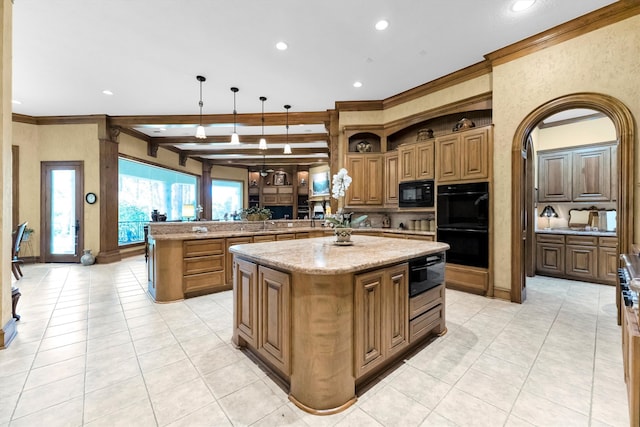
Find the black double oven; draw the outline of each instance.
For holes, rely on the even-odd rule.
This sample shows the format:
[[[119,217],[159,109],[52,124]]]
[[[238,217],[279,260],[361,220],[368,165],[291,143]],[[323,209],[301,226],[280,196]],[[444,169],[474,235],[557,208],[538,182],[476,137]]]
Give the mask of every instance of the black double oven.
[[[437,186],[437,240],[449,244],[450,248],[447,252],[447,262],[463,265],[488,268],[489,238],[488,222],[489,214],[489,188],[487,182],[441,185]]]

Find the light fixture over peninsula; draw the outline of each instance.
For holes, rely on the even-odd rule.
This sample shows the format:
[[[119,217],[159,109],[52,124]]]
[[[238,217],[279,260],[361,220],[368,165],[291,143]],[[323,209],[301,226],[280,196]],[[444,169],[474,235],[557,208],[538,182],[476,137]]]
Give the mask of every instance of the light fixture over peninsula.
[[[266,150],[267,148],[267,143],[264,134],[264,103],[267,99],[266,97],[262,96],[259,98],[262,104],[261,125],[262,126],[261,137],[259,141],[259,147],[257,147],[261,150]]]
[[[283,106],[286,110],[286,140],[283,153],[286,154],[292,154],[291,146],[290,145],[288,140],[289,130],[288,114],[289,110],[292,106],[287,104]]]
[[[206,133],[204,128],[202,125],[202,110],[203,106],[202,95],[202,83],[207,79],[203,76],[197,75],[199,76],[196,77],[199,82],[200,88],[199,111],[200,109],[199,118],[199,124],[197,128],[195,137],[198,139],[206,139]]]
[[[230,144],[236,145],[240,143],[238,135],[236,131],[236,117],[237,113],[236,106],[236,93],[240,90],[236,87],[232,87],[229,89],[233,92],[234,102],[233,114],[234,118],[234,127],[233,132],[231,138]]]

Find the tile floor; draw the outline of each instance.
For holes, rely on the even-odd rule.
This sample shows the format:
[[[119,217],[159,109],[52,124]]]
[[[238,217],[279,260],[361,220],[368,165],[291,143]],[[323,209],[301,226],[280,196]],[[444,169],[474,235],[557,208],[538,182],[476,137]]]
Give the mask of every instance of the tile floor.
[[[0,426],[17,426],[267,426],[629,426],[621,359],[620,328],[616,325],[614,287],[539,277],[528,281],[528,301],[520,305],[447,290],[447,320],[449,332],[397,367],[362,395],[354,406],[340,414],[322,417],[305,414],[288,401],[286,394],[261,370],[230,344],[232,299],[231,291],[168,304],[154,304],[147,295],[144,258],[135,257],[110,265],[25,265],[25,277],[17,283],[21,290],[19,334],[9,348],[0,352]]]

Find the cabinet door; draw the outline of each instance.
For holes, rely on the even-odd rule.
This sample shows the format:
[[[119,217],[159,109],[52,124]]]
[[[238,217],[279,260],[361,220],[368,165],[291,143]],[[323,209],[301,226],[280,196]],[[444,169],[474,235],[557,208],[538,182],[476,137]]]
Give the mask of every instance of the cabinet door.
[[[460,178],[459,164],[460,166],[458,136],[456,135],[450,135],[437,139],[436,158],[436,170],[438,182],[446,182],[459,180]]]
[[[398,147],[398,156],[400,164],[400,170],[399,181],[411,181],[416,179],[416,172],[415,168],[416,164],[416,144],[411,144]]]
[[[408,286],[408,264],[403,264],[386,270],[386,280],[384,284],[384,298],[386,309],[383,325],[385,327],[386,347],[387,352],[386,357],[390,356],[403,349],[409,344],[409,309]]]
[[[543,202],[566,202],[572,200],[571,155],[567,152],[555,153],[540,154],[538,157],[538,164],[539,168],[538,175],[538,201]]]
[[[604,283],[615,285],[617,281],[619,264],[618,260],[617,247],[599,247],[598,252],[598,279]]]
[[[355,348],[355,373],[358,378],[380,364],[384,360],[383,341],[383,288],[384,275],[382,270],[355,276],[355,297],[354,320]]]
[[[289,334],[291,329],[290,320],[290,278],[288,274],[260,266],[259,271],[259,319],[258,350],[267,360],[277,367],[286,375],[290,375],[290,339]]]
[[[460,160],[461,164],[460,171],[460,180],[470,180],[487,179],[489,176],[489,150],[488,129],[482,129],[477,131],[469,131],[460,135]]]
[[[365,158],[365,169],[366,175],[363,184],[366,196],[365,204],[370,205],[383,205],[383,162],[382,155],[367,155]]]
[[[537,245],[536,264],[536,271],[541,273],[555,275],[563,275],[565,271],[565,247],[564,243],[538,243]]]
[[[611,197],[610,147],[590,149],[579,150],[573,153],[573,201],[580,202],[610,201]]]
[[[346,193],[345,201],[347,206],[352,205],[364,205],[366,200],[365,189],[365,160],[363,155],[348,155],[346,159],[347,169],[352,178],[352,182]]]
[[[597,246],[586,246],[566,245],[566,263],[565,267],[567,276],[569,276],[593,280],[597,279],[597,268],[598,264],[597,257]]]
[[[226,247],[225,273],[226,283],[231,285],[233,282],[233,275],[234,271],[233,264],[233,254],[229,253],[229,249],[232,245],[241,244],[251,243],[254,241],[250,235],[245,237],[237,237],[227,238],[225,243]]]
[[[234,308],[234,341],[238,344],[235,334],[244,340],[253,347],[257,347],[257,324],[258,320],[257,297],[258,292],[257,285],[257,277],[258,273],[256,264],[240,259],[236,259],[234,263],[234,284],[233,288],[235,305]]]
[[[419,143],[416,148],[416,172],[415,176],[417,180],[428,179],[433,179],[435,176],[434,165],[435,145],[434,141],[430,141]]]
[[[384,154],[385,164],[384,172],[385,182],[384,205],[391,205],[397,207],[399,202],[398,193],[399,189],[398,185],[399,163],[399,157],[397,152],[390,152]]]

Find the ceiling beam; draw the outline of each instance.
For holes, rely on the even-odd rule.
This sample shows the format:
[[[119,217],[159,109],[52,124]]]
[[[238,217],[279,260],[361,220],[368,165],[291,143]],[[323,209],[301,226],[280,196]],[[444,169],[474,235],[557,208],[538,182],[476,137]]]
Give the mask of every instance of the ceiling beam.
[[[263,150],[255,149],[236,149],[214,150],[182,150],[182,152],[190,156],[200,156],[209,155],[213,156],[218,155],[258,155],[275,156],[279,155],[286,156],[291,156],[283,154],[282,148],[274,148],[272,149]],[[298,148],[292,147],[292,155],[313,154],[329,154],[329,150],[328,147],[322,148]],[[232,161],[237,159],[227,159]]]
[[[152,137],[151,140],[160,145],[171,145],[185,143],[211,144],[212,143],[224,143],[228,144],[230,140],[230,136],[219,135],[217,136],[209,136],[204,140],[195,138],[195,136],[183,137]],[[289,134],[288,139],[288,143],[296,143],[328,141],[328,134],[320,133],[308,133],[306,134]],[[262,135],[240,135],[241,143],[254,144],[258,144]],[[264,135],[268,143],[283,143],[287,142],[287,136],[281,134],[277,135]]]
[[[306,165],[318,163],[327,163],[329,159],[319,158],[297,158],[294,157],[286,159],[275,159],[272,161],[266,161],[264,164],[268,167],[274,168],[280,165]],[[217,159],[209,159],[205,158],[201,161],[205,161],[213,165],[236,166],[255,167],[262,166],[263,162],[259,159],[248,159],[244,161],[232,161]]]
[[[197,125],[200,123],[200,115],[155,115],[149,116],[141,115],[139,116],[111,116],[111,122],[112,126],[131,127],[149,125],[190,124]],[[329,120],[329,112],[303,112],[293,113],[289,112],[288,121],[289,125],[298,125],[323,124]],[[240,126],[262,126],[262,118],[261,113],[249,113],[247,114],[237,114],[236,119],[236,124]],[[202,121],[203,125],[214,124],[234,124],[234,114],[218,114],[216,115],[202,115]],[[265,113],[264,118],[264,126],[283,125],[287,122],[286,113]]]

